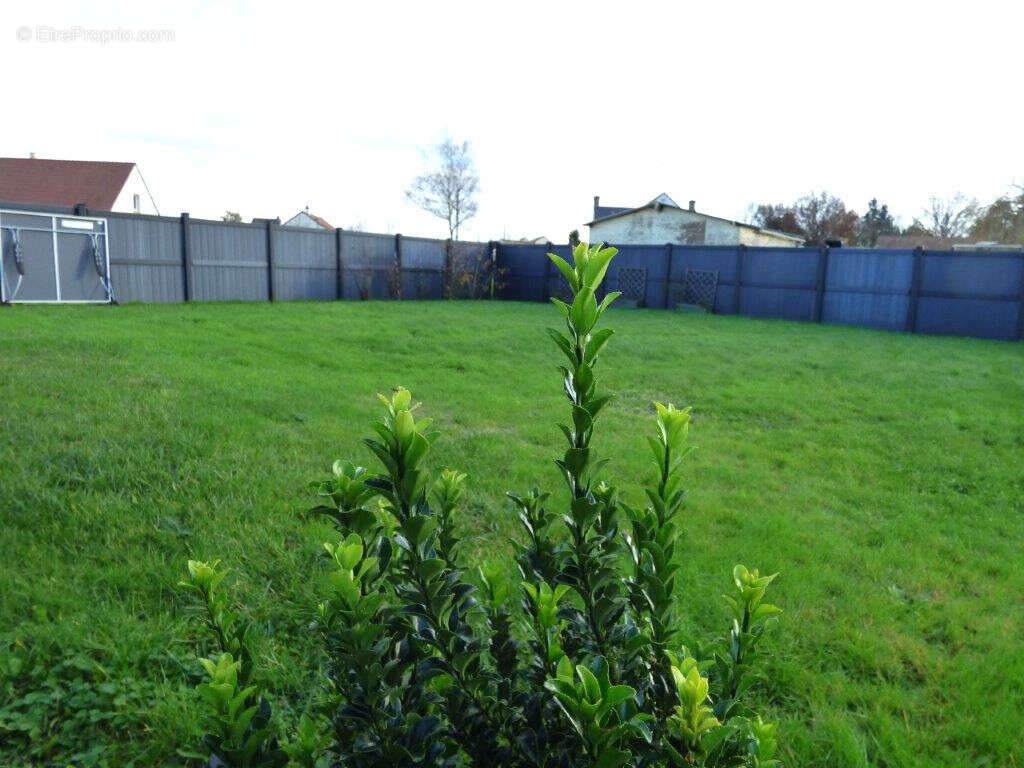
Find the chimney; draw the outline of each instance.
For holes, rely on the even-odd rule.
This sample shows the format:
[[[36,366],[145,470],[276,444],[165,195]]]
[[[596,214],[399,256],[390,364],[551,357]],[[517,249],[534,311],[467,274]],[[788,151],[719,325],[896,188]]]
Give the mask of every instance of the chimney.
[[[34,152],[30,152],[29,155],[29,159],[35,159],[35,154]]]
[[[690,212],[695,211],[695,200],[689,200],[688,208]]]
[[[600,199],[598,195],[595,195],[593,199],[593,217],[596,221],[598,215],[599,199]]]

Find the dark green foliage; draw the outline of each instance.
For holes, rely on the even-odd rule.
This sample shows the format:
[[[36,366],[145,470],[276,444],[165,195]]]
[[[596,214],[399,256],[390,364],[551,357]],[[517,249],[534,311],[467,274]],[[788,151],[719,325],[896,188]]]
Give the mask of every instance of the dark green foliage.
[[[885,235],[899,235],[899,229],[886,204],[879,205],[877,199],[873,198],[869,201],[867,210],[860,219],[857,234],[857,245],[869,247],[875,247],[879,237]]]
[[[971,229],[970,236],[975,241],[990,241],[1005,244],[1017,244],[1024,245],[1024,191],[1018,187],[1018,193],[998,198],[980,212]]]
[[[100,663],[85,653],[64,656],[56,664],[47,664],[47,654],[57,654],[59,649],[37,645],[1,644],[0,649],[0,742],[4,749],[0,761],[4,765],[44,765],[72,763],[81,768],[109,765],[113,752],[96,734],[102,734],[112,740],[119,734],[144,727],[142,713],[157,697],[157,686],[140,675],[114,676]],[[19,761],[7,763],[2,757],[15,754]]]
[[[570,416],[560,427],[567,445],[555,462],[570,492],[567,505],[555,513],[546,492],[510,493],[526,535],[517,558],[521,582],[514,591],[498,569],[479,570],[477,582],[468,580],[461,567],[455,516],[464,494],[465,474],[445,469],[432,484],[425,462],[435,437],[404,387],[382,397],[383,417],[365,443],[382,465],[379,475],[343,460],[335,463],[330,477],[313,485],[323,503],[312,510],[329,518],[338,530],[337,540],[325,544],[329,564],[315,624],[327,655],[327,676],[332,692],[329,736],[307,719],[287,750],[297,762],[380,768],[402,766],[516,766],[546,768],[691,765],[769,766],[775,749],[774,726],[763,724],[741,702],[753,680],[754,648],[777,609],[762,602],[770,579],[737,565],[732,629],[712,661],[698,662],[681,646],[672,606],[676,603],[683,493],[681,481],[690,411],[656,403],[658,434],[648,442],[658,469],[658,485],[646,490],[650,506],[635,510],[622,504],[592,446],[596,421],[611,397],[598,389],[595,369],[612,331],[597,326],[618,293],[597,296],[615,249],[579,245],[572,264],[550,255],[574,293],[571,304],[554,300],[565,320],[565,330],[548,329],[566,361],[559,368]],[[221,574],[190,564],[225,655],[205,665],[224,695],[209,698],[217,733],[230,731],[231,716],[255,695],[247,630],[216,596]],[[274,745],[269,719],[262,719],[256,735]],[[211,741],[220,760],[224,742]]]

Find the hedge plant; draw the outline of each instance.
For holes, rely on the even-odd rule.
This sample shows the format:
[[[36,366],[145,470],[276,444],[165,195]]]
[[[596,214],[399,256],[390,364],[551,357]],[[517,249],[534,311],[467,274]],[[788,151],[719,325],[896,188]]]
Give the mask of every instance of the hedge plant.
[[[599,294],[615,249],[578,244],[571,263],[548,254],[571,288],[571,303],[553,299],[565,327],[547,330],[564,359],[558,369],[568,406],[561,429],[566,445],[555,463],[569,491],[566,504],[537,489],[509,495],[524,532],[515,559],[519,578],[509,579],[495,566],[468,571],[460,552],[457,519],[467,476],[449,468],[433,477],[426,462],[437,434],[418,416],[410,391],[400,387],[381,399],[381,417],[364,443],[379,463],[375,472],[348,461],[335,461],[330,476],[313,484],[320,502],[312,511],[333,520],[338,537],[324,545],[328,573],[314,623],[326,653],[327,707],[302,719],[297,733],[280,746],[270,710],[255,681],[251,630],[228,610],[218,588],[224,573],[215,564],[189,563],[190,586],[202,599],[220,654],[203,662],[210,679],[199,688],[206,706],[211,765],[243,766],[293,764],[388,768],[403,766],[511,766],[542,768],[645,766],[776,766],[777,728],[756,715],[744,701],[753,682],[758,645],[779,609],[763,600],[773,577],[736,565],[727,602],[731,620],[724,637],[705,645],[711,654],[697,658],[682,645],[679,617],[681,560],[694,555],[682,537],[685,493],[682,486],[690,423],[690,409],[655,403],[654,434],[646,439],[656,476],[642,507],[626,505],[593,447],[597,420],[612,397],[597,387],[596,370],[613,331],[597,326],[618,293]]]

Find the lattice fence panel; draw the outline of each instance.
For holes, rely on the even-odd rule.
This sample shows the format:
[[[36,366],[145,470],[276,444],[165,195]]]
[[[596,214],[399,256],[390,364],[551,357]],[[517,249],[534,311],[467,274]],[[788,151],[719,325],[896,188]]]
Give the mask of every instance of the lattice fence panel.
[[[688,269],[685,271],[683,298],[684,303],[695,304],[703,307],[710,312],[714,310],[718,283],[719,271]]]
[[[643,303],[646,292],[647,268],[624,267],[619,269],[618,274],[618,290],[622,292],[624,299],[635,301],[638,306]]]

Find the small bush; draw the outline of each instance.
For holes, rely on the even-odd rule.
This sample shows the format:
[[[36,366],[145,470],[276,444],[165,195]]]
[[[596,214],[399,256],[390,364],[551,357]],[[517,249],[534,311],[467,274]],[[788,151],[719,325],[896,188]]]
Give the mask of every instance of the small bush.
[[[335,462],[331,476],[314,484],[322,503],[313,510],[333,520],[339,538],[326,544],[328,588],[316,610],[315,625],[327,653],[328,728],[309,716],[285,750],[296,763],[363,767],[428,766],[534,766],[541,768],[644,766],[776,766],[777,730],[745,706],[758,644],[779,610],[763,600],[773,577],[735,566],[729,627],[707,658],[697,658],[680,643],[677,572],[682,558],[693,556],[682,537],[682,472],[688,448],[689,410],[655,403],[655,433],[647,442],[658,475],[642,509],[624,504],[592,447],[596,421],[611,397],[598,389],[595,370],[612,332],[597,325],[618,293],[597,297],[615,249],[578,245],[571,264],[550,255],[571,289],[572,302],[554,300],[566,327],[548,331],[563,356],[560,381],[570,407],[564,424],[565,450],[555,461],[570,493],[567,506],[553,511],[547,492],[509,493],[525,533],[516,558],[518,584],[502,577],[500,569],[481,569],[470,578],[461,561],[455,521],[467,478],[451,469],[432,479],[425,462],[435,437],[428,419],[417,419],[411,394],[401,387],[382,400],[382,417],[365,443],[382,467],[378,474],[346,461]],[[282,758],[268,709],[253,682],[249,631],[227,611],[217,592],[221,571],[193,562],[191,584],[202,597],[222,654],[205,662],[211,680],[199,688],[208,704],[212,760],[231,765],[277,765]]]

